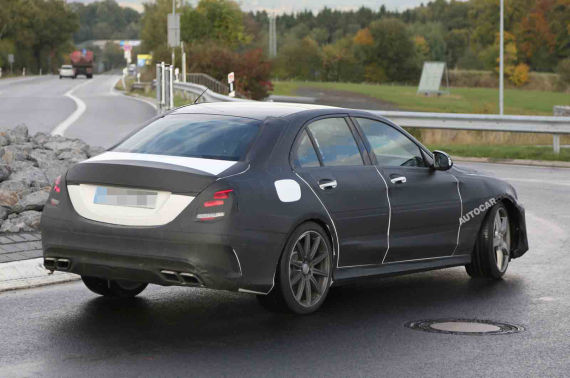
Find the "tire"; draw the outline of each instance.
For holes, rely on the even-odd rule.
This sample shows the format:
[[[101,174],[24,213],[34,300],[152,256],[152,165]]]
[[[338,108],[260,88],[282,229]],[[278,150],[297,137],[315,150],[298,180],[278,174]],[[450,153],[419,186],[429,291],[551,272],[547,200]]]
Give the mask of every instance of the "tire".
[[[62,78],[61,74],[59,77],[60,81]]]
[[[147,287],[148,283],[140,283],[131,281],[115,280],[109,280],[93,277],[82,276],[82,281],[88,289],[95,293],[106,297],[123,298],[132,298],[139,294]]]
[[[486,278],[498,280],[502,278],[506,272],[510,259],[510,251],[512,230],[506,207],[501,204],[497,204],[490,210],[482,224],[472,255],[472,259],[471,263],[465,266],[467,273],[474,278]]]
[[[325,300],[332,282],[333,262],[331,241],[323,228],[314,222],[308,222],[301,225],[290,235],[280,259],[277,269],[274,287],[268,295],[258,295],[259,302],[266,308],[272,311],[287,312],[298,314],[309,314],[318,310]],[[308,248],[308,254],[304,250]]]

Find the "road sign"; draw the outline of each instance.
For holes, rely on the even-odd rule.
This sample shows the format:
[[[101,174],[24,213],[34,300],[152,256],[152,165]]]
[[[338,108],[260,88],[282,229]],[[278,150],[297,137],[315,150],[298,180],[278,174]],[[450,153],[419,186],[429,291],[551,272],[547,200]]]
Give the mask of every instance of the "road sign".
[[[427,94],[434,94],[432,93],[441,94],[440,87],[444,72],[446,69],[446,62],[424,62],[424,64],[420,81],[418,88],[418,93]]]
[[[167,22],[168,34],[168,43],[169,47],[176,47],[180,46],[180,14],[174,14],[170,13],[172,14],[168,14]]]
[[[148,54],[138,54],[137,57],[137,66],[139,67],[143,67],[147,65],[150,65],[152,60],[152,55]]]
[[[8,57],[8,62],[11,64],[15,63],[14,62],[14,56],[13,54],[9,54]]]
[[[235,75],[234,72],[232,72],[228,74],[228,84],[229,84],[233,83],[235,79]]]

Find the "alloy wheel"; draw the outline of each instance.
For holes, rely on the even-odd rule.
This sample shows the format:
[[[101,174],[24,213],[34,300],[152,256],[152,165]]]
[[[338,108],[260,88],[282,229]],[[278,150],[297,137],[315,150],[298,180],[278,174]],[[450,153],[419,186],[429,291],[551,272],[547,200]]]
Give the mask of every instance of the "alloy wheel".
[[[327,244],[319,233],[315,231],[307,231],[300,236],[295,243],[290,254],[289,263],[289,285],[296,302],[303,307],[310,307],[318,303],[330,283],[330,275],[331,271],[330,256]]]
[[[510,252],[510,230],[508,216],[506,211],[504,208],[500,208],[495,215],[493,230],[493,249],[497,268],[501,273],[506,271],[509,262]]]

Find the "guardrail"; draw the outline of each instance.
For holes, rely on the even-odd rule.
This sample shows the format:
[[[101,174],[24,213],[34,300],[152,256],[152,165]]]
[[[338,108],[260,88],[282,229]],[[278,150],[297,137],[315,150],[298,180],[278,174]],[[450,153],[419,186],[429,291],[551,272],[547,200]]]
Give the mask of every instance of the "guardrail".
[[[504,115],[461,114],[447,113],[410,112],[392,111],[383,111],[365,110],[371,113],[385,117],[403,127],[462,130],[506,132],[540,133],[553,135],[553,151],[558,154],[560,150],[560,135],[570,135],[570,117],[548,116]],[[237,102],[250,100],[230,97],[207,90],[202,97],[205,102],[215,102],[226,101]],[[198,95],[204,92],[207,88],[201,85],[189,83],[179,83],[174,83],[174,90],[186,91]],[[272,96],[273,101],[279,101],[281,96]],[[283,100],[292,102],[291,97],[283,96]]]
[[[195,84],[202,85],[217,93],[225,95],[229,95],[229,87],[228,85],[217,80],[209,75],[202,73],[190,73],[186,75],[186,82]]]
[[[174,90],[183,91],[191,93],[194,95],[201,96],[201,100],[204,102],[234,102],[253,101],[251,100],[231,97],[211,91],[206,86],[192,83],[174,82],[173,85]]]

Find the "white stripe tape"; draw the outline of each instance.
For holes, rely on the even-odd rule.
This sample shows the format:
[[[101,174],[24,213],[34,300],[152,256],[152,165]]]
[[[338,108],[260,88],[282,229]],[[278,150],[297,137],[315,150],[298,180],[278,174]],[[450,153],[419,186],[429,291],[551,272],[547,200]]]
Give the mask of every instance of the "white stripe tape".
[[[217,175],[236,164],[235,161],[186,157],[151,154],[150,154],[109,151],[87,160],[81,163],[92,163],[115,160],[132,161],[136,161],[157,162],[181,166],[198,170],[209,173],[213,175]]]

